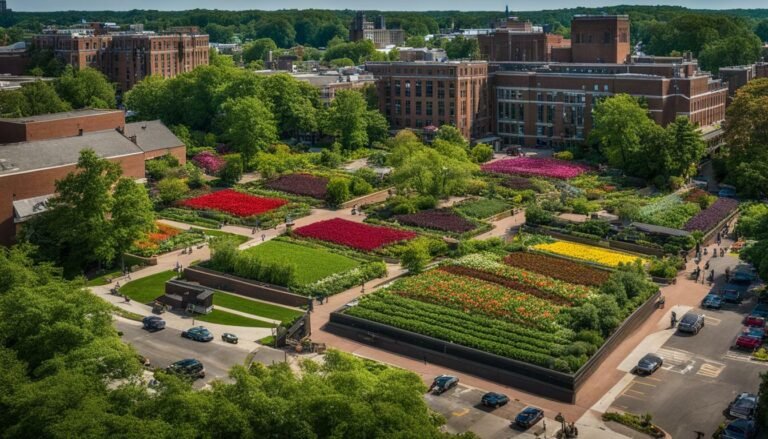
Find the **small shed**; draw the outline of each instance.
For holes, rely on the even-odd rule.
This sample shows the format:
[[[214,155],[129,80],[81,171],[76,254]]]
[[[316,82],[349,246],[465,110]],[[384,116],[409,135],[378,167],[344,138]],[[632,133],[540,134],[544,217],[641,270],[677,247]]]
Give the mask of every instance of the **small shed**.
[[[179,280],[171,280],[165,283],[165,294],[155,300],[175,310],[189,310],[201,314],[209,314],[213,309],[213,301],[214,291],[211,289],[196,283]]]

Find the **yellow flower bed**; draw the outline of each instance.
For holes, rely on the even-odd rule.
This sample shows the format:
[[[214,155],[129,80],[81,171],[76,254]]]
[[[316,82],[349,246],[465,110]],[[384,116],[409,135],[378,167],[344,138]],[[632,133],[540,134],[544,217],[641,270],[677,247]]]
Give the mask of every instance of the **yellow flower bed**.
[[[649,261],[639,257],[624,253],[593,246],[563,241],[556,241],[548,244],[539,244],[533,247],[535,249],[572,258],[591,262],[611,267],[615,267],[622,263],[632,263],[639,259],[644,265]]]

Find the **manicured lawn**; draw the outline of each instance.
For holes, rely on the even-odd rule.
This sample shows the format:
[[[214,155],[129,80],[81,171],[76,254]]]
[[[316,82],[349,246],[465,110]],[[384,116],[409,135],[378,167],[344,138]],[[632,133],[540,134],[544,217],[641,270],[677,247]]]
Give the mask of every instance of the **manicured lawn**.
[[[276,326],[265,321],[254,319],[223,311],[214,309],[212,312],[206,315],[196,315],[195,320],[218,324],[233,326],[270,328]]]
[[[216,291],[214,295],[214,305],[223,307],[261,317],[288,322],[301,315],[301,312],[283,307],[244,298],[224,292]]]
[[[502,212],[511,208],[510,204],[502,200],[496,199],[478,199],[465,202],[460,204],[455,207],[456,210],[472,218],[483,219]]]
[[[309,247],[281,241],[274,240],[243,250],[256,255],[266,261],[295,265],[297,269],[298,283],[302,285],[312,283],[335,273],[348,270],[360,265],[360,262],[345,256],[327,250]]]
[[[105,273],[95,278],[88,280],[87,283],[88,286],[98,286],[107,285],[108,283],[106,279],[108,277],[113,279],[117,277],[122,276],[122,271],[118,269],[111,272]]]
[[[175,277],[177,273],[173,271],[165,271],[139,279],[134,280],[120,287],[120,292],[128,297],[141,303],[149,303],[164,294],[165,290],[164,286],[167,281]]]
[[[217,230],[201,229],[193,227],[192,230],[202,230],[205,235],[213,237],[227,237],[235,240],[235,242],[239,245],[248,241],[250,239],[246,236],[240,235]]]

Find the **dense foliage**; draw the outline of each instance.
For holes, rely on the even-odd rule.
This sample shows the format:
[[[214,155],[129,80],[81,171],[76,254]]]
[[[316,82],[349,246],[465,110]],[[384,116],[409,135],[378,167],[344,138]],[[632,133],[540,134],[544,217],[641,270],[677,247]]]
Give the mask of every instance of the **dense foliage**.
[[[768,142],[768,132],[758,128],[768,126],[768,114],[765,110],[768,105],[768,78],[762,78],[751,81],[737,91],[736,96],[726,112],[725,130],[726,146],[724,153],[728,174],[728,178],[735,183],[739,192],[751,197],[762,197],[768,194],[768,151],[765,147]]]

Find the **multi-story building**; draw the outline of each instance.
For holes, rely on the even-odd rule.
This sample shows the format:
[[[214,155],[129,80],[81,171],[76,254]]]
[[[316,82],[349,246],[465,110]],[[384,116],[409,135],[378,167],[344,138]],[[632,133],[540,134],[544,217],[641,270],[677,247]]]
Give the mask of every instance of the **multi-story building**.
[[[378,16],[374,22],[366,20],[365,15],[363,11],[357,11],[356,15],[350,28],[349,37],[350,41],[371,40],[375,44],[376,48],[384,48],[391,45],[398,46],[402,45],[406,36],[402,29],[387,29],[384,16]]]
[[[721,67],[718,74],[721,79],[728,84],[728,90],[729,104],[737,90],[753,79],[768,77],[768,63],[764,62],[759,62],[752,65]]]
[[[115,28],[109,26],[92,26],[84,29],[50,30],[34,37],[33,47],[52,50],[55,56],[77,69],[91,67],[100,70],[113,82],[117,84],[118,91],[125,92],[148,75],[157,75],[168,78],[191,70],[200,65],[207,65],[209,60],[208,36],[200,33],[194,28],[173,28],[167,32],[160,33],[148,32],[109,32]]]
[[[366,63],[366,69],[376,77],[380,110],[390,122],[391,129],[413,128],[419,129],[447,124],[456,126],[466,138],[479,138],[491,131],[490,123],[491,119],[488,80],[488,63],[482,61],[478,62],[413,62],[409,63],[391,62]]]
[[[629,17],[625,15],[578,15],[573,18],[571,24],[571,62],[580,63],[623,63],[631,53],[630,40],[630,30]]]
[[[552,61],[554,56],[562,52],[557,49],[570,49],[571,42],[560,35],[545,33],[542,27],[534,26],[529,21],[523,22],[514,17],[510,17],[504,25],[491,33],[477,36],[481,56],[490,61],[521,61],[525,62],[546,61]]]
[[[410,48],[407,47],[398,49],[400,61],[410,62],[417,61],[445,61],[448,59],[445,50],[441,49],[417,48]]]

